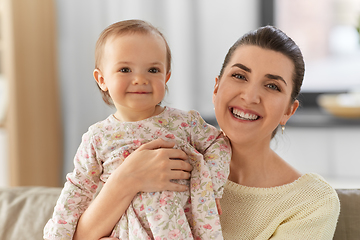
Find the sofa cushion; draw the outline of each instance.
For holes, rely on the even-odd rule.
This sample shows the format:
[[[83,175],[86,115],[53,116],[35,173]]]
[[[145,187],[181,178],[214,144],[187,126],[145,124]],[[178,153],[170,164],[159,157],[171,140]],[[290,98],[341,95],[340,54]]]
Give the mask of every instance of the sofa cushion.
[[[340,213],[338,223],[333,240],[360,240],[360,189],[336,189],[338,194],[340,202]]]
[[[34,240],[38,240],[42,239],[44,226],[52,214],[53,210],[62,188],[36,187],[16,187],[14,188],[0,188],[0,240],[16,240],[21,239]],[[356,189],[338,189],[337,192],[339,196],[341,207],[339,219],[333,240],[360,240],[360,190]]]
[[[46,223],[50,218],[57,200],[61,192],[61,188],[37,187],[16,187],[14,188],[0,188],[0,239],[5,240],[19,240],[17,239],[38,240],[43,239],[43,229]]]

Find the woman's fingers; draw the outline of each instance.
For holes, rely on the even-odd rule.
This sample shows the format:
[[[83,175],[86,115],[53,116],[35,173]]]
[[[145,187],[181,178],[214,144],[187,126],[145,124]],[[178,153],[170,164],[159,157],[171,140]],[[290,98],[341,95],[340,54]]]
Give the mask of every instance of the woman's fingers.
[[[189,179],[191,170],[192,170],[192,166],[188,163],[181,160],[174,160],[166,159],[168,160],[162,161],[163,165],[158,168],[155,173],[153,177],[158,181],[157,186],[160,188],[156,191],[162,191],[166,190],[171,191],[184,191],[188,190],[188,186],[170,181],[173,180],[182,180]],[[148,184],[153,184],[153,182],[149,180]],[[150,186],[147,187],[150,189]]]
[[[220,202],[220,198],[216,198],[215,200],[218,212],[219,216],[220,215],[222,214],[222,210]]]
[[[139,149],[156,150],[154,149],[165,148],[173,148],[175,144],[175,143],[170,141],[166,141],[160,138],[157,139],[152,141],[144,144],[139,147]]]
[[[175,144],[173,142],[169,142],[162,139],[157,139],[142,145],[136,150],[128,156],[125,160],[110,177],[113,178],[117,178],[116,182],[120,182],[130,178],[135,191],[152,192],[167,190],[174,191],[185,191],[187,187],[173,182],[170,180],[177,179],[189,179],[192,168],[190,164],[184,160],[188,159],[188,156],[182,150],[173,148]]]
[[[188,172],[180,170],[172,170],[171,172],[171,176],[169,176],[169,179],[181,179],[185,180],[190,178],[190,172]]]
[[[171,159],[178,160],[176,159],[187,160],[188,158],[188,157],[186,153],[179,149],[167,148],[160,148],[162,149],[151,150],[156,154],[157,154],[159,158],[164,159]],[[147,151],[149,151],[148,149]]]
[[[166,190],[171,191],[185,191],[189,188],[185,185],[171,181],[176,179],[179,180],[183,179],[181,180],[189,179],[190,177],[190,173],[188,172],[183,171],[179,170],[172,170],[170,174],[166,173],[162,173],[162,171],[158,172],[157,176],[159,181],[157,186],[160,188],[156,191],[162,191]]]
[[[177,170],[189,172],[192,171],[192,167],[189,163],[182,160],[177,160],[180,159],[187,159],[187,156],[183,151],[179,150],[177,151],[181,151],[181,153],[185,154],[183,157],[180,153],[176,156],[180,156],[181,155],[181,158],[179,157],[175,159],[176,158],[169,158],[172,160],[169,162],[169,166],[170,170]],[[173,179],[177,179],[179,178],[175,178]]]
[[[181,159],[182,160],[187,160],[188,158],[187,154],[181,150],[179,149],[174,149],[175,144],[174,142],[166,141],[160,138],[157,139],[152,141],[144,144],[139,147],[137,151],[143,151],[145,152],[149,150],[154,150],[154,152],[148,152],[150,157],[153,153],[157,154],[156,159],[151,159],[154,160],[171,160],[169,159],[177,160]],[[171,169],[175,169],[187,171],[191,171],[192,169],[190,164],[183,161],[174,161],[170,163],[170,167]]]

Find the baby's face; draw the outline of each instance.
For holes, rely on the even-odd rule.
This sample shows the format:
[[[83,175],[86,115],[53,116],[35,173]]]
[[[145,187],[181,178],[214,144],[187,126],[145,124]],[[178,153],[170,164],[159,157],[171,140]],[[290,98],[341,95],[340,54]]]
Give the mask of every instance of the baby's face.
[[[161,102],[165,94],[165,87],[170,75],[167,71],[166,45],[164,41],[160,36],[150,33],[147,34],[136,33],[118,36],[114,36],[107,41],[104,47],[104,52],[101,65],[101,72],[103,77],[103,81],[98,81],[100,88],[105,91],[109,91],[111,97],[117,110],[117,114],[125,116],[131,115],[132,121],[141,120],[151,116],[157,104]]]

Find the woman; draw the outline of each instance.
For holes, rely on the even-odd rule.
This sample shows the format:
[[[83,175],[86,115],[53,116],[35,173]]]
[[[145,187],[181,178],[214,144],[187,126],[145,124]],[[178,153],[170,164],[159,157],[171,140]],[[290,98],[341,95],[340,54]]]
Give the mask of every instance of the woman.
[[[221,203],[222,210],[221,223],[225,239],[332,239],[339,211],[339,202],[335,191],[317,174],[301,174],[282,159],[270,148],[270,142],[280,124],[283,128],[288,120],[295,112],[299,105],[297,98],[299,93],[304,73],[304,62],[300,51],[296,44],[281,31],[271,26],[267,26],[250,33],[239,39],[230,49],[225,59],[220,75],[216,79],[213,97],[218,124],[231,141],[233,153],[230,168],[230,174]],[[143,191],[149,192],[166,190],[177,191],[184,191],[186,187],[169,181],[173,179],[185,179],[189,177],[190,165],[180,159],[186,159],[185,153],[172,148],[172,143],[158,139],[142,146],[128,157],[125,161],[111,176],[97,197],[81,217],[78,223],[74,239],[94,239],[98,236],[109,236],[113,227],[131,202],[136,193]]]
[[[335,191],[319,176],[315,174],[306,174],[302,175],[283,160],[270,148],[270,141],[273,137],[279,124],[284,128],[287,121],[295,112],[299,105],[297,98],[299,93],[304,74],[304,63],[300,50],[292,40],[281,31],[273,27],[265,27],[247,34],[237,41],[230,49],[226,57],[219,76],[216,80],[213,98],[215,112],[219,125],[231,141],[232,149],[232,156],[229,179],[221,203],[223,213],[220,217],[225,239],[332,239],[336,225],[339,212],[339,202]]]

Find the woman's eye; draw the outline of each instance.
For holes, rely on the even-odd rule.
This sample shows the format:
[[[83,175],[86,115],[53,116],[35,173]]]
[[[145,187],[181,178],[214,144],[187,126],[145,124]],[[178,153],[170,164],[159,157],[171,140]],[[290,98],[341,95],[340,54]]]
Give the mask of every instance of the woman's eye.
[[[127,73],[131,72],[129,68],[122,68],[121,67],[120,72],[124,73]]]
[[[158,73],[159,71],[159,69],[157,68],[153,68],[149,69],[149,72],[152,73]]]
[[[241,79],[246,80],[245,76],[241,74],[232,74],[232,77],[239,79]]]
[[[266,87],[271,88],[269,89],[280,91],[280,89],[277,85],[273,84],[267,84]]]

